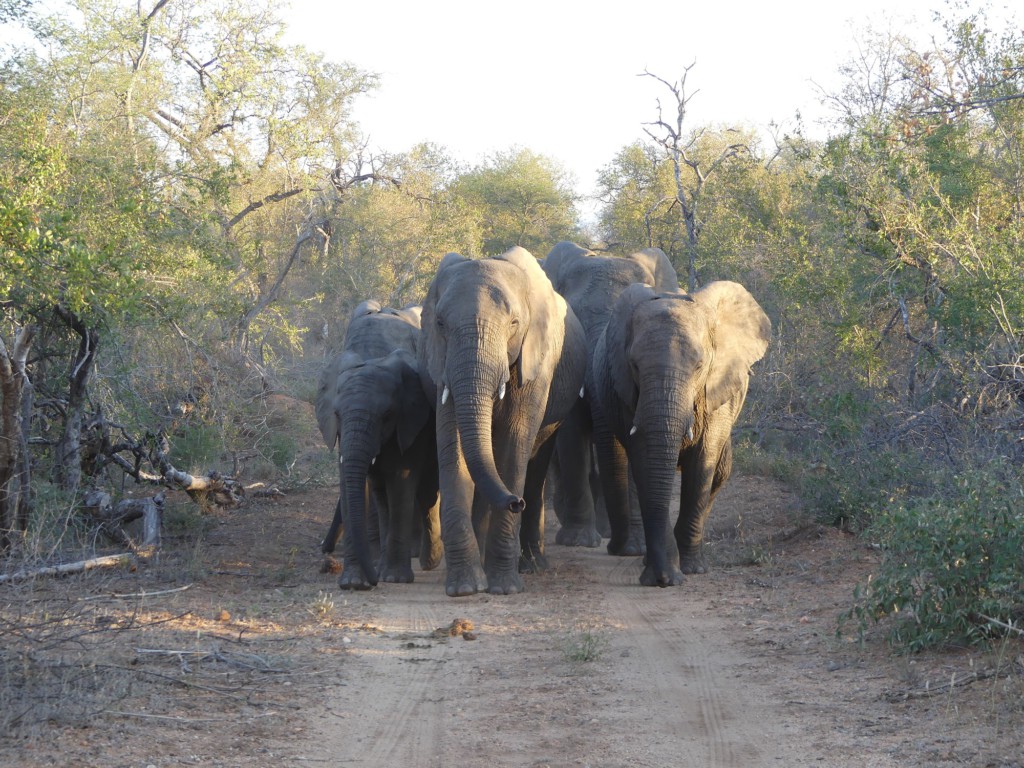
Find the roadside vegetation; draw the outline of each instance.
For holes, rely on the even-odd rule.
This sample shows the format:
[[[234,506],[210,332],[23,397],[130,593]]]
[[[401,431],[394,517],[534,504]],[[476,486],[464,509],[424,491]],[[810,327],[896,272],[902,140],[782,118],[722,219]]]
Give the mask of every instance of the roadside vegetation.
[[[85,557],[106,543],[112,520],[84,503],[98,489],[118,500],[170,488],[187,489],[198,506],[235,503],[240,487],[259,482],[284,489],[333,481],[331,461],[300,461],[301,440],[280,417],[283,404],[311,402],[320,366],[338,349],[350,309],[369,296],[394,307],[419,302],[440,259],[448,250],[481,257],[521,244],[539,256],[565,238],[614,253],[659,246],[691,283],[736,279],[753,293],[771,317],[776,337],[755,375],[737,436],[739,464],[790,482],[819,520],[854,531],[882,549],[882,566],[852,597],[847,619],[865,629],[883,621],[897,647],[909,649],[1019,635],[1024,617],[1024,85],[1024,37],[1019,28],[993,29],[983,13],[944,11],[943,32],[926,49],[895,32],[866,32],[837,92],[823,94],[837,117],[830,140],[811,141],[797,120],[765,136],[749,127],[702,125],[692,95],[700,68],[660,76],[666,110],[637,116],[638,139],[608,160],[601,173],[598,220],[581,223],[572,182],[558,161],[520,147],[502,148],[472,168],[456,163],[446,148],[424,144],[406,153],[371,154],[359,132],[359,101],[377,86],[377,75],[282,41],[283,22],[268,5],[240,1],[133,4],[74,0],[70,13],[52,17],[19,0],[0,0],[0,20],[25,25],[39,45],[3,49],[0,75],[0,570]],[[334,606],[325,598],[310,609],[325,616]],[[589,642],[572,657],[599,653]]]

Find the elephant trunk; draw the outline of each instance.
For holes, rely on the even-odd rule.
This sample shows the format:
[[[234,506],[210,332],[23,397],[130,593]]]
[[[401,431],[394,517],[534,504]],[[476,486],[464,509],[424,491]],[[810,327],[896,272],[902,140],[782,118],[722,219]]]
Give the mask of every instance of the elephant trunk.
[[[342,460],[341,469],[342,494],[345,498],[349,518],[344,522],[351,530],[351,540],[356,559],[363,571],[369,584],[374,587],[378,582],[377,570],[369,540],[367,524],[367,474],[371,461],[376,457],[377,449],[364,434],[368,427],[361,429],[346,429],[340,442]]]
[[[648,561],[656,573],[667,573],[667,553],[664,543],[668,534],[669,512],[681,448],[693,443],[695,422],[694,401],[687,395],[687,388],[669,373],[664,375],[645,377],[648,383],[642,386],[636,416],[637,437],[631,439],[636,447],[630,454],[640,493],[646,497],[644,520],[645,537],[648,543]]]
[[[495,397],[502,398],[509,378],[507,359],[503,354],[492,359],[475,361],[470,370],[457,373],[450,379],[457,423],[463,452],[468,469],[477,489],[495,507],[521,513],[525,508],[524,499],[509,490],[497,471],[493,446],[492,423]],[[478,347],[478,354],[483,357],[485,352]]]

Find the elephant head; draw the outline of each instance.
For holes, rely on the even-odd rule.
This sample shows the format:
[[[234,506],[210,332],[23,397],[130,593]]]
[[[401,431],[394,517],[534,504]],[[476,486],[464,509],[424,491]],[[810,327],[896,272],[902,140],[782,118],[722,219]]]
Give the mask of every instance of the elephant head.
[[[383,358],[396,349],[406,350],[415,356],[420,332],[420,308],[415,306],[402,309],[382,308],[378,301],[368,300],[360,303],[352,312],[344,337],[344,351],[358,354],[362,359]]]
[[[509,393],[518,402],[519,392],[538,378],[549,377],[561,354],[568,306],[555,292],[535,258],[528,251],[517,247],[497,257],[473,261],[452,252],[444,257],[422,307],[421,369],[429,379],[424,386],[436,389],[438,415],[451,398],[466,464],[477,488],[494,507],[521,513],[525,503],[519,495],[510,491],[496,469],[491,423],[497,406]]]
[[[322,373],[316,405],[318,423],[328,447],[339,446],[339,465],[342,493],[345,498],[357,559],[370,585],[377,584],[377,570],[370,553],[366,520],[366,479],[373,462],[389,444],[394,443],[401,452],[406,451],[429,421],[432,410],[422,388],[416,360],[409,351],[396,350],[384,357],[365,360],[351,352],[344,353]]]
[[[679,285],[678,276],[675,269],[667,255],[659,248],[652,247],[630,254],[627,258],[643,266],[651,277],[646,282],[658,292],[670,292],[674,293],[679,291]]]
[[[670,417],[678,422],[674,428],[680,437],[692,442],[700,420],[732,399],[745,397],[750,366],[763,356],[770,338],[771,322],[747,290],[735,282],[716,281],[691,294],[659,293],[647,285],[632,284],[619,296],[608,324],[603,345],[609,372],[618,398],[636,417],[629,430]],[[672,414],[662,413],[663,404],[648,412],[656,403],[671,405]]]

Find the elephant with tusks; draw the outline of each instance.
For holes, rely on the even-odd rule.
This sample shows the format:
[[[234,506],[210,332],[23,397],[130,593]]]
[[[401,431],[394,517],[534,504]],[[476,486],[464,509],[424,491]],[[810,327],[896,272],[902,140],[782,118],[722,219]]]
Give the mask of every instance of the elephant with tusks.
[[[534,256],[518,246],[497,257],[473,260],[451,252],[445,256],[423,302],[423,335],[419,356],[425,388],[434,395],[441,504],[441,523],[447,568],[445,590],[450,597],[485,591],[501,594],[519,593],[524,587],[520,572],[544,567],[543,532],[543,485],[557,427],[576,402],[583,382],[586,354],[582,327],[563,298],[556,292]]]

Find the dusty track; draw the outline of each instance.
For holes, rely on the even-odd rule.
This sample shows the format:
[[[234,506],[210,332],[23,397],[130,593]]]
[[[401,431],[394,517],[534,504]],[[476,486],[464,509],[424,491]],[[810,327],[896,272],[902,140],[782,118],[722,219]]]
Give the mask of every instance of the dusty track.
[[[331,575],[319,573],[318,543],[335,499],[332,488],[256,503],[214,517],[203,531],[167,536],[164,554],[137,569],[24,585],[4,592],[3,621],[62,616],[69,642],[45,645],[33,637],[25,657],[10,654],[21,634],[7,638],[0,694],[3,706],[46,715],[40,719],[21,718],[0,740],[0,764],[30,768],[58,765],[251,767],[325,765],[499,768],[555,766],[621,767],[910,766],[1022,768],[1024,716],[1024,647],[1012,642],[990,654],[950,650],[909,658],[894,656],[873,629],[862,647],[850,629],[836,634],[836,619],[877,554],[855,538],[807,521],[786,489],[764,478],[738,477],[726,487],[716,505],[708,546],[712,571],[663,591],[639,586],[640,560],[612,558],[602,551],[549,546],[552,569],[527,578],[523,595],[446,598],[442,571],[418,572],[413,585],[382,585],[369,592],[341,593]],[[935,696],[940,685],[981,670],[993,673]],[[472,640],[443,633],[458,618],[473,623]]]

